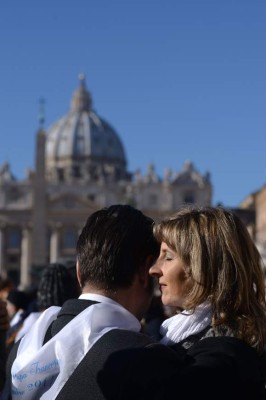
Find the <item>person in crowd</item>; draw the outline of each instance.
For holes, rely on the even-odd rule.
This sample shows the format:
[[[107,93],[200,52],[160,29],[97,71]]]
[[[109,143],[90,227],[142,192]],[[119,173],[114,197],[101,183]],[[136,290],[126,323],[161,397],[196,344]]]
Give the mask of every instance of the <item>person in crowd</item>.
[[[265,371],[264,373],[265,359],[264,346],[266,338],[266,313],[263,269],[261,257],[246,228],[239,218],[233,212],[221,207],[208,207],[204,208],[184,207],[171,217],[154,225],[154,234],[161,247],[159,257],[150,270],[150,274],[158,280],[162,302],[166,306],[176,307],[176,315],[164,321],[161,326],[162,343],[178,350],[182,347],[186,350],[187,358],[191,361],[178,373],[179,385],[175,387],[175,380],[171,379],[168,386],[169,394],[175,389],[177,394],[186,393],[186,399],[198,398],[211,399],[247,399],[251,400],[264,398]]]
[[[0,275],[0,300],[6,300],[8,294],[11,290],[15,289],[14,282],[13,284],[12,280],[6,277]]]
[[[12,289],[8,294],[6,299],[8,316],[9,316],[9,328],[7,332],[6,342],[8,354],[16,339],[16,337],[23,325],[23,323],[28,314],[27,315],[28,298],[25,292],[17,289]]]
[[[43,270],[38,287],[37,295],[37,299],[38,309],[41,311],[45,310],[51,306],[62,306],[67,299],[77,298],[80,294],[80,289],[78,285],[77,277],[72,275],[69,270],[64,264],[60,263],[51,263]]]
[[[16,335],[15,342],[22,338],[31,327],[34,322],[38,319],[42,312],[52,306],[62,306],[66,300],[79,297],[80,292],[77,277],[72,275],[67,267],[61,263],[50,263],[42,271],[37,290],[36,301],[36,310],[29,313],[23,323],[23,325]]]
[[[77,245],[77,276],[82,292],[78,299],[68,300],[61,307],[52,307],[44,311],[32,328],[21,340],[17,348],[13,347],[7,371],[10,377],[12,372],[12,398],[33,399],[97,399],[113,398],[118,399],[127,398],[119,396],[124,383],[123,374],[127,375],[128,358],[124,360],[115,381],[108,379],[104,384],[108,393],[106,397],[98,381],[98,375],[109,355],[119,350],[129,348],[142,348],[154,342],[151,338],[140,333],[141,326],[140,322],[149,307],[153,293],[153,281],[147,272],[159,254],[159,245],[154,239],[152,229],[153,221],[138,210],[128,205],[114,205],[94,212],[88,219],[79,237]],[[176,364],[176,354],[165,346],[160,346],[154,351],[161,360],[169,358],[170,364],[174,358]],[[167,375],[167,367],[162,363],[160,368],[156,367],[150,375],[152,381],[159,380],[160,372]],[[140,398],[147,381],[147,376],[141,374],[142,383],[138,383],[140,390],[136,398]],[[154,365],[154,361],[150,358],[138,366],[138,370],[145,367],[145,371],[150,371],[148,362]],[[135,385],[128,390],[128,399],[137,390]]]
[[[9,327],[9,320],[6,306],[6,302],[2,300],[0,300],[0,391],[3,389],[5,380],[5,376],[6,356],[6,333]]]

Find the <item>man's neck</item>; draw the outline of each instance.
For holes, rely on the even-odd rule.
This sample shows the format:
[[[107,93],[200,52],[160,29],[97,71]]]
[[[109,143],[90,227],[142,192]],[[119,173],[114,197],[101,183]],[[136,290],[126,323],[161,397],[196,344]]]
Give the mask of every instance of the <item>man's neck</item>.
[[[136,296],[134,291],[132,287],[126,288],[127,289],[122,288],[115,290],[111,291],[97,288],[95,286],[87,285],[82,289],[82,294],[91,294],[103,296],[112,300],[116,302],[125,308],[139,320],[143,319],[142,318],[142,312],[140,312],[137,305]]]

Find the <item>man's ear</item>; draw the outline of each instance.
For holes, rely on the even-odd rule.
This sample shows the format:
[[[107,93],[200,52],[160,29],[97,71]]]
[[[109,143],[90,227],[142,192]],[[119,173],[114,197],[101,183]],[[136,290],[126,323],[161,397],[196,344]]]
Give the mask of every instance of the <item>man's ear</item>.
[[[79,262],[77,259],[76,266],[76,273],[78,282],[80,287],[81,287],[81,283],[80,272],[80,267]]]

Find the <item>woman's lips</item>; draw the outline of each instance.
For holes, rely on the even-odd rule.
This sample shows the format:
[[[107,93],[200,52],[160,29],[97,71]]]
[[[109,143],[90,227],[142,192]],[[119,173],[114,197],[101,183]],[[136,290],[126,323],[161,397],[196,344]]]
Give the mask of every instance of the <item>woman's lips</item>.
[[[159,287],[161,292],[163,291],[166,286],[165,284],[161,283],[159,283]]]

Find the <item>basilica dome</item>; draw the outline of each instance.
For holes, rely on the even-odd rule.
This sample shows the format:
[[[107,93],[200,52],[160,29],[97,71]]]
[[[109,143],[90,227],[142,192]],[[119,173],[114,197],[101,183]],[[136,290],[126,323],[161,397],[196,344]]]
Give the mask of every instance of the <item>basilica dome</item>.
[[[92,99],[90,94],[86,87],[84,75],[80,75],[80,87],[73,94],[70,111],[56,122],[47,130],[46,147],[46,172],[48,180],[57,181],[65,181],[80,180],[87,181],[91,180],[108,179],[116,180],[125,179],[128,174],[126,170],[127,162],[124,147],[118,135],[114,129],[92,109]]]

